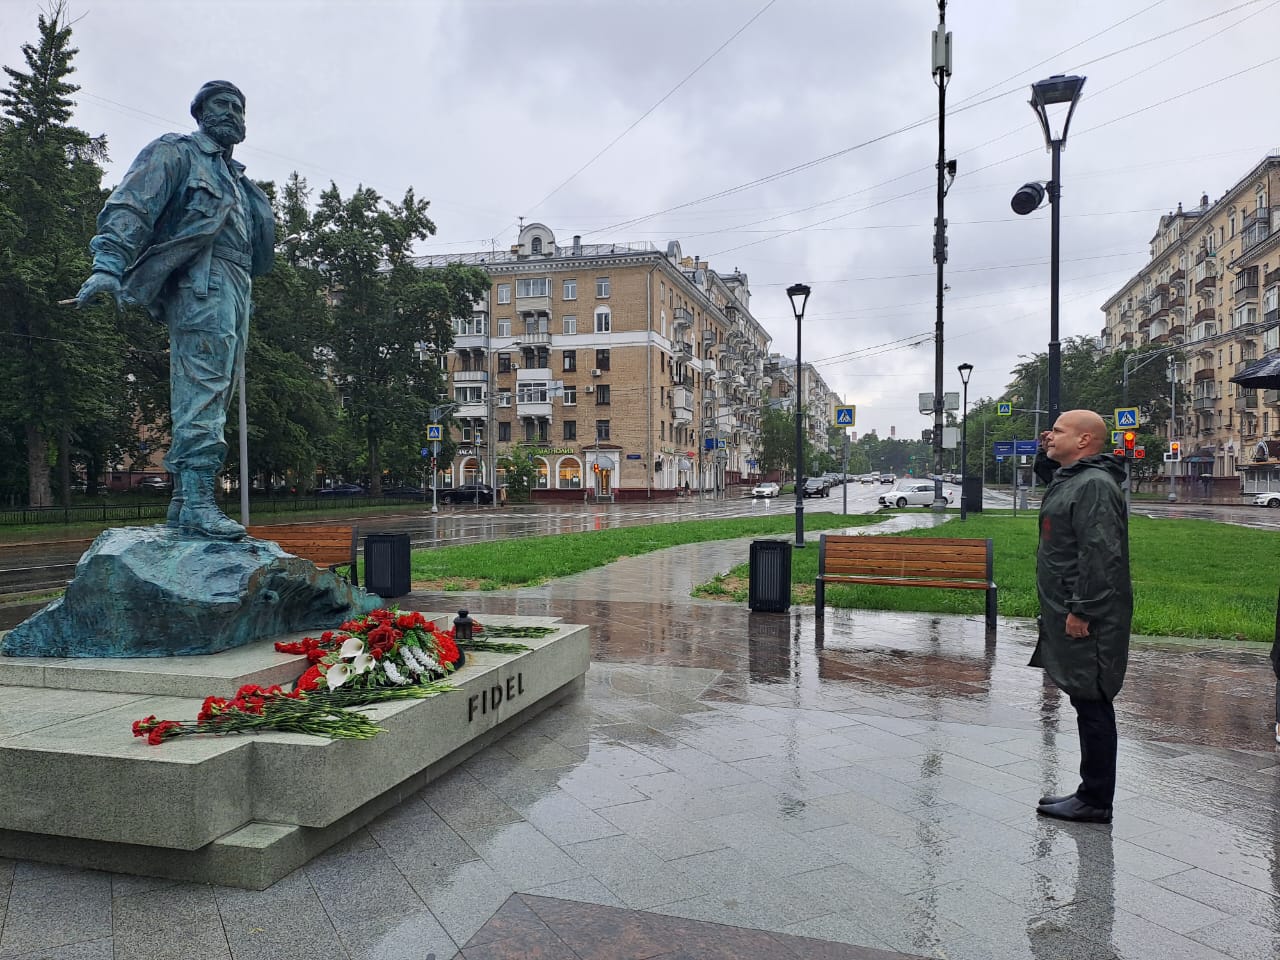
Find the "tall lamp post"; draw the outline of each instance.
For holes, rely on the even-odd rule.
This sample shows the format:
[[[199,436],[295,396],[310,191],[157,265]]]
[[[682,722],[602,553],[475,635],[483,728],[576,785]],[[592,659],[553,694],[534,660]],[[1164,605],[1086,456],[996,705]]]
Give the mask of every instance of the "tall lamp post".
[[[1051,269],[1050,340],[1048,346],[1048,409],[1051,423],[1056,421],[1060,408],[1059,280],[1060,206],[1060,154],[1065,145],[1070,121],[1080,98],[1086,77],[1056,75],[1031,85],[1031,104],[1040,122],[1047,146],[1052,155],[1051,179],[1045,184],[1034,182],[1024,184],[1012,198],[1011,207],[1018,215],[1026,215],[1039,208],[1047,196],[1051,209]],[[1052,118],[1049,109],[1054,108]]]
[[[962,427],[961,450],[961,506],[960,519],[963,521],[967,519],[967,498],[968,494],[967,475],[967,387],[974,365],[964,362],[957,367],[962,381]]]
[[[811,291],[808,285],[798,283],[788,287],[787,291],[796,321],[797,333],[796,356],[796,391],[795,414],[796,458],[795,503],[796,528],[795,535],[795,548],[805,547],[803,512],[803,480],[804,468],[803,445],[802,408],[803,397],[802,376],[801,328],[806,304]]]

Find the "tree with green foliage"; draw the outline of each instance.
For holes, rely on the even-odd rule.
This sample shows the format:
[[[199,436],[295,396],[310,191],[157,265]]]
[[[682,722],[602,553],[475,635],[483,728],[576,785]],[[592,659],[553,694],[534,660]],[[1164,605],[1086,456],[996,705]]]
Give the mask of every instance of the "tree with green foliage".
[[[127,345],[114,312],[107,306],[75,311],[57,303],[73,294],[90,271],[88,245],[103,198],[101,162],[106,158],[106,139],[92,136],[70,124],[76,85],[69,80],[77,50],[70,45],[72,31],[64,3],[58,2],[37,18],[38,41],[21,46],[26,69],[4,66],[9,83],[0,92],[0,335],[4,341],[0,354],[0,416],[21,431],[25,449],[28,502],[35,507],[52,503],[51,465],[57,461],[63,498],[69,496],[73,444],[81,425],[118,424],[130,414],[124,364]]]
[[[454,264],[441,268],[421,268],[412,261],[412,244],[435,234],[435,226],[427,215],[428,202],[418,198],[411,187],[400,203],[388,203],[373,189],[360,186],[345,200],[335,184],[322,193],[313,221],[315,258],[325,273],[334,302],[328,361],[345,402],[345,415],[367,451],[366,467],[373,495],[380,495],[386,445],[409,448],[408,436],[419,440],[431,406],[445,392],[445,373],[420,348],[443,352],[452,345],[452,318],[471,314],[473,302],[488,290],[488,276],[479,269]]]
[[[788,480],[795,474],[795,415],[788,410],[767,406],[767,399],[761,423],[761,432],[759,452],[759,463],[762,476],[777,474],[781,480]]]
[[[520,456],[515,454],[499,459],[498,468],[504,472],[507,494],[511,502],[528,502],[537,477],[537,468],[531,456]]]

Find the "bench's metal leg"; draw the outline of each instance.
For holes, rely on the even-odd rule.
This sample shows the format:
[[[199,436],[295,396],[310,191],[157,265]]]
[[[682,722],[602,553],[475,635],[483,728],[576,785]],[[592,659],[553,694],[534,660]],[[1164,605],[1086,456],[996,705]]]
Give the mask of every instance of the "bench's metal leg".
[[[821,578],[815,579],[815,617],[822,620],[824,616],[825,594],[825,583]]]
[[[986,594],[986,624],[987,628],[993,630],[996,628],[997,609],[997,588],[993,586],[987,589]]]

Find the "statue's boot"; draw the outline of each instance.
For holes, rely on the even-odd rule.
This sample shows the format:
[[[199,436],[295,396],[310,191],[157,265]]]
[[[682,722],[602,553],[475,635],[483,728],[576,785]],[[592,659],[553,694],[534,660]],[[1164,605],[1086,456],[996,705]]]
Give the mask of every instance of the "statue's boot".
[[[183,471],[180,476],[183,501],[180,511],[180,528],[186,534],[221,540],[239,540],[246,536],[245,528],[225,515],[216,504],[214,497],[214,483],[212,475],[193,471]]]
[[[176,528],[181,527],[181,513],[184,500],[181,490],[181,484],[177,474],[174,474],[174,487],[168,507],[165,523],[167,527]]]

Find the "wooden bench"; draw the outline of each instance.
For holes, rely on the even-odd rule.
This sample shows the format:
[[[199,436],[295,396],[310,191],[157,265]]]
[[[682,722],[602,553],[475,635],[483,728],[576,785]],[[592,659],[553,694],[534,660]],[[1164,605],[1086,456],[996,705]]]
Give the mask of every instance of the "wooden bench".
[[[823,618],[826,584],[863,584],[960,589],[986,590],[985,616],[988,629],[995,629],[997,610],[997,586],[993,578],[993,552],[991,539],[840,535],[824,534],[820,537],[818,573],[815,583],[816,618]]]
[[[283,524],[276,525],[248,526],[248,535],[258,539],[274,541],[286,552],[337,572],[338,567],[349,567],[346,577],[353,585],[358,586],[357,560],[358,530],[355,526],[324,524]]]

